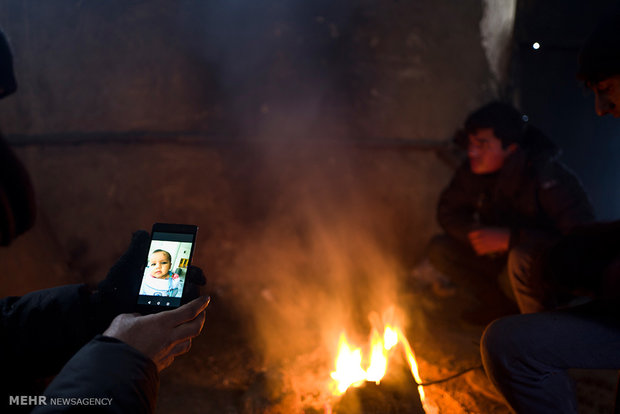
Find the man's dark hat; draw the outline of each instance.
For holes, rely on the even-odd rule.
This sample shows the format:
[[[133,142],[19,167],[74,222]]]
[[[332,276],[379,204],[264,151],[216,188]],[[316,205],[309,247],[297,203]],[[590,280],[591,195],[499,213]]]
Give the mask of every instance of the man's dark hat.
[[[596,28],[589,36],[582,47],[579,57],[579,66],[577,77],[588,84],[596,83],[615,75],[620,75],[620,12],[614,12],[609,15],[599,22]]]

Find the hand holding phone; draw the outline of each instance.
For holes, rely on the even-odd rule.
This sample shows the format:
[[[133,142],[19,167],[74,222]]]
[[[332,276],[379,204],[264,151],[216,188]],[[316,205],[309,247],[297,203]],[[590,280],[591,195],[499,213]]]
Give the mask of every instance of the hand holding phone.
[[[153,360],[159,372],[171,364],[176,356],[187,353],[191,345],[191,340],[199,334],[203,327],[205,319],[205,310],[209,303],[209,297],[201,297],[177,309],[168,312],[143,316],[134,314],[122,314],[116,317],[103,335],[116,338],[135,348]]]
[[[194,249],[196,234],[198,227],[194,225],[155,223],[152,230],[150,246],[148,250],[148,255],[144,258],[145,264],[137,300],[137,308],[140,313],[152,313],[164,310],[177,308],[188,300],[187,295],[189,291],[187,278]]]

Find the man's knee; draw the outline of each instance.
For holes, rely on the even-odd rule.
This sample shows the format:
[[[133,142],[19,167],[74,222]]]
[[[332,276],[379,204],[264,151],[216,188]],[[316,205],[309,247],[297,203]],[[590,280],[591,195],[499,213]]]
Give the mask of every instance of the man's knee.
[[[494,321],[484,330],[481,340],[481,353],[484,365],[487,370],[491,369],[494,371],[506,369],[511,361],[520,353],[521,349],[518,333],[518,320],[519,316],[509,316]]]
[[[532,265],[535,252],[531,247],[521,245],[517,245],[509,250],[507,263],[508,273],[511,279],[516,277],[523,282],[531,276]]]

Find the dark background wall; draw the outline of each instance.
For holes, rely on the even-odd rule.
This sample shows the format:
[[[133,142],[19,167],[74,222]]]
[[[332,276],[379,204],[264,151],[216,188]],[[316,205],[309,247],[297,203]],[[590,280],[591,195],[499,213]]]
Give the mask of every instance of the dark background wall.
[[[146,130],[151,131],[197,131],[215,133],[257,135],[269,124],[283,125],[290,117],[319,125],[317,133],[436,138],[445,138],[464,113],[488,96],[488,75],[478,27],[483,12],[480,0],[470,0],[457,4],[450,2],[385,2],[273,1],[258,3],[243,1],[110,1],[105,2],[55,1],[4,1],[0,6],[0,21],[15,47],[16,63],[22,90],[9,105],[3,103],[2,122],[5,133],[36,133]]]
[[[123,250],[131,230],[150,227],[153,221],[194,222],[201,227],[199,263],[203,259],[223,281],[235,280],[231,266],[243,245],[245,256],[261,256],[260,240],[268,236],[272,245],[290,246],[290,239],[305,239],[307,223],[345,221],[353,239],[370,227],[375,235],[364,236],[383,241],[406,269],[422,256],[425,242],[436,229],[433,210],[440,190],[445,186],[452,171],[427,149],[448,139],[467,113],[495,95],[494,84],[483,47],[480,26],[485,4],[479,0],[436,2],[225,1],[101,1],[13,1],[0,3],[0,23],[13,45],[20,91],[0,104],[0,123],[33,174],[41,209],[40,220],[57,240],[62,256],[82,279],[98,280]],[[284,221],[290,230],[276,238],[270,233]],[[255,269],[259,279],[268,269]]]
[[[611,117],[600,118],[595,115],[593,94],[576,79],[578,54],[584,38],[593,30],[598,18],[618,5],[616,0],[603,0],[590,2],[576,1],[539,1],[525,0],[519,2],[515,30],[515,53],[513,62],[517,87],[522,109],[529,115],[532,123],[539,126],[564,149],[563,161],[577,173],[590,193],[599,218],[608,220],[620,218],[620,193],[618,189],[620,174],[616,161],[620,150],[620,124]],[[532,48],[533,42],[539,42],[541,46],[538,50]]]

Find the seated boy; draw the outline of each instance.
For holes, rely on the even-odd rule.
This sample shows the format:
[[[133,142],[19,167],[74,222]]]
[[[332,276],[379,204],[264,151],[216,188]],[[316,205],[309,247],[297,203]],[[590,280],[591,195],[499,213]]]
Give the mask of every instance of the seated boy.
[[[456,172],[451,182],[441,195],[437,211],[438,222],[446,233],[432,239],[428,249],[429,260],[436,269],[459,282],[468,284],[482,304],[481,309],[466,317],[470,322],[485,324],[498,316],[506,300],[496,284],[497,277],[505,267],[521,313],[537,312],[551,307],[553,301],[543,287],[536,270],[536,256],[547,246],[574,227],[593,220],[593,210],[588,197],[575,175],[558,160],[560,149],[539,130],[529,124],[526,117],[510,104],[499,102],[492,102],[471,113],[465,122],[462,137],[467,140],[467,160]]]

